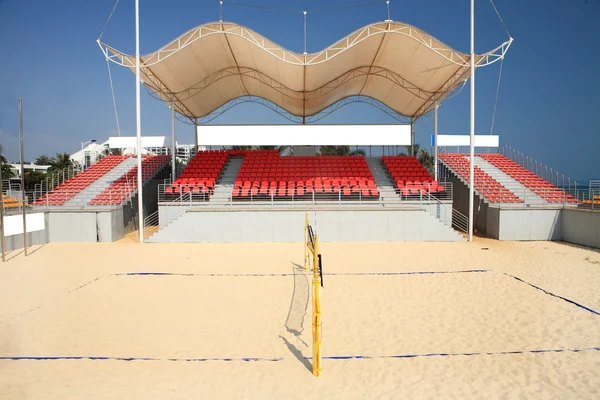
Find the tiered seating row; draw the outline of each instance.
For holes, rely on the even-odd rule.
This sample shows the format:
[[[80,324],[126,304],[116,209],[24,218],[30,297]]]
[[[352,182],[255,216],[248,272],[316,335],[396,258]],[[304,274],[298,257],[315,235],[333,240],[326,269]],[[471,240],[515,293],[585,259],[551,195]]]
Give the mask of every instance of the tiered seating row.
[[[5,209],[8,209],[19,208],[23,206],[23,203],[16,198],[7,196],[2,194],[3,198],[3,205]],[[28,206],[27,201],[24,206]]]
[[[486,198],[493,203],[523,203],[523,201],[475,165],[475,185],[474,189]],[[454,172],[467,181],[469,180],[469,161],[461,154],[440,154],[439,158],[455,171]]]
[[[207,198],[213,193],[216,182],[229,157],[235,155],[244,155],[243,151],[214,150],[216,151],[209,151],[199,152],[189,163],[177,180],[165,189],[165,195],[180,195],[184,193],[202,194]]]
[[[136,165],[125,174],[114,182],[103,192],[88,203],[94,205],[120,205],[137,187],[137,178],[138,168]],[[169,161],[169,155],[149,155],[143,157],[142,164],[142,181],[147,180]]]
[[[571,203],[579,202],[572,196],[561,190],[554,185],[513,161],[500,154],[478,154],[481,157],[538,195],[549,203],[561,203],[565,201]]]
[[[437,183],[430,174],[420,163],[415,156],[383,156],[382,161],[397,189],[401,192],[403,196],[415,195],[421,193],[425,194],[429,192],[433,193],[444,192],[445,188]]]
[[[257,197],[300,198],[315,195],[324,196],[336,193],[336,199],[340,196],[347,198],[352,196],[357,197],[376,199],[379,195],[374,179],[364,157],[352,156],[306,156],[280,157],[278,151],[257,151],[246,154],[232,192],[232,198],[242,200]]]
[[[72,178],[51,191],[47,195],[40,198],[33,205],[62,205],[118,165],[130,156],[107,156]]]

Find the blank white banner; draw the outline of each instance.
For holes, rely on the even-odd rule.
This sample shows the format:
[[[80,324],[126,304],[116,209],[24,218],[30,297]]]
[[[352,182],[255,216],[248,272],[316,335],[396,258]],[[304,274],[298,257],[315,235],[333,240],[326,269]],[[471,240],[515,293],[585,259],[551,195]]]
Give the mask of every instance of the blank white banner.
[[[448,146],[455,147],[470,146],[470,135],[438,135],[438,146]],[[499,135],[474,135],[474,141],[475,147],[499,147]],[[432,146],[436,145],[435,144],[435,138],[436,137],[432,136]]]
[[[137,148],[137,138],[134,136],[130,137],[109,137],[109,148],[119,148],[123,149],[128,148]],[[171,139],[169,137],[159,136],[148,136],[146,137],[142,137],[142,148],[157,147],[169,147],[171,143]]]
[[[4,232],[5,236],[10,236],[19,234],[23,234],[23,219],[22,215],[15,215],[13,216],[6,216],[4,219],[5,225]],[[27,232],[31,232],[43,230],[45,229],[45,224],[44,213],[38,213],[34,214],[27,214],[26,217],[27,228]]]
[[[387,145],[411,145],[410,125],[244,125],[207,125],[197,127],[198,144],[205,146],[230,146],[239,145],[250,146],[283,145],[299,146],[320,145],[338,145],[361,146],[372,145],[376,146]]]

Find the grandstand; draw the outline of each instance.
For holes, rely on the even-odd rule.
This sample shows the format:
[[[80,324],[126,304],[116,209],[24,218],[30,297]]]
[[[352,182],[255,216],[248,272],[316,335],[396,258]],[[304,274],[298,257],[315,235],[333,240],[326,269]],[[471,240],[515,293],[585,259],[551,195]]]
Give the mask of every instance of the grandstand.
[[[527,206],[536,205],[546,205],[571,203],[575,204],[579,201],[565,190],[563,181],[563,190],[501,154],[493,153],[485,154],[477,154],[475,158],[475,190],[486,202],[504,204],[510,203],[523,204]],[[441,154],[440,159],[444,168],[466,183],[468,178],[468,170],[469,164],[468,157],[462,154]]]

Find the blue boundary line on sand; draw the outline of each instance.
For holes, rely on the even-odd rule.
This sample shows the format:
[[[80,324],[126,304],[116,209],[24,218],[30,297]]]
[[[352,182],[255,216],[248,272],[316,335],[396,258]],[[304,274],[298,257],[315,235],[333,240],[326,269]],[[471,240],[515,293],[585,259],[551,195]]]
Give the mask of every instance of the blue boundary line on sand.
[[[281,361],[285,358],[280,357],[276,358],[245,357],[235,358],[164,358],[142,357],[122,357],[100,356],[0,356],[0,360],[27,361],[47,361],[70,360],[115,361],[162,361],[185,362],[252,362],[265,361],[272,362]]]
[[[157,272],[156,272],[130,272],[126,273],[115,273],[110,276],[186,276],[209,277],[282,277],[298,275],[293,273],[265,273],[259,274],[225,273],[208,273],[204,274],[194,273]],[[489,270],[483,269],[479,269],[475,270],[443,271],[421,271],[399,272],[352,272],[346,273],[342,272],[338,273],[324,273],[324,275],[333,276],[340,276],[389,275],[422,275],[445,274],[472,273],[482,273],[489,272]]]
[[[327,356],[323,356],[322,359],[337,360],[360,359],[396,359],[411,358],[434,357],[458,357],[462,356],[499,355],[509,355],[535,353],[559,353],[570,352],[575,353],[589,351],[600,351],[600,347],[590,347],[592,348],[570,349],[549,349],[527,350],[514,351],[492,352],[476,352],[454,353],[432,353],[414,354],[392,355],[375,355],[377,356],[353,355]],[[313,357],[307,357],[310,361]]]
[[[594,310],[574,301],[561,296],[550,292],[542,288],[527,282],[522,279],[507,273],[503,273],[503,274],[523,283],[528,285],[549,295],[560,299],[574,305],[591,313],[600,316],[600,312]]]
[[[284,357],[269,358],[251,357],[229,358],[164,358],[142,357],[121,357],[99,356],[0,356],[0,360],[23,361],[48,361],[71,360],[114,361],[159,361],[182,362],[273,362],[284,361]],[[550,353],[575,353],[593,351],[600,351],[600,347],[589,347],[591,348],[569,349],[548,349],[526,350],[495,352],[473,352],[451,353],[433,353],[411,354],[389,355],[351,355],[323,356],[322,359],[329,360],[350,360],[354,359],[358,360],[379,359],[401,359],[435,357],[445,357],[510,355]],[[312,360],[312,357],[303,357],[307,360]]]

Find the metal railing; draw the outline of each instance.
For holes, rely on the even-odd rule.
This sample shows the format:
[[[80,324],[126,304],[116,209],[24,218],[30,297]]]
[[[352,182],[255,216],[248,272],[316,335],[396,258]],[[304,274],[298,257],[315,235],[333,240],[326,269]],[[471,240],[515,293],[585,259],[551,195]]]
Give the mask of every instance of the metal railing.
[[[571,182],[569,178],[564,182],[564,186],[560,187],[536,186],[526,185],[516,180],[515,181],[523,188],[518,190],[514,188],[509,189],[500,182],[493,179],[495,183],[494,185],[487,185],[479,182],[476,177],[475,193],[481,196],[488,203],[496,205],[508,206],[512,208],[538,207],[551,208],[580,205],[584,198],[582,191],[578,187],[576,182]],[[447,179],[452,176],[456,177],[468,187],[468,182],[466,177],[456,171],[453,167],[446,163],[442,162],[440,170],[441,179]]]
[[[395,189],[391,188],[378,188],[379,193],[373,193],[372,189],[362,190],[356,190],[332,189],[327,192],[314,189],[310,190],[281,188],[242,188],[238,196],[233,196],[233,187],[217,187],[227,191],[218,193],[214,190],[203,190],[198,187],[179,187],[179,191],[173,192],[168,192],[169,184],[160,184],[158,188],[158,197],[160,205],[180,205],[185,204],[197,206],[232,206],[236,205],[253,206],[289,206],[298,205],[303,207],[321,205],[328,206],[363,205],[391,206],[395,205],[402,206],[409,203],[418,204],[429,201],[452,201],[452,184],[448,182],[439,185],[440,189],[433,185]]]

